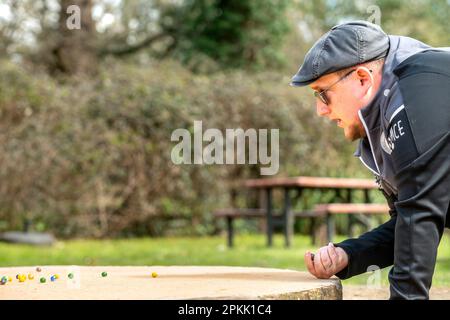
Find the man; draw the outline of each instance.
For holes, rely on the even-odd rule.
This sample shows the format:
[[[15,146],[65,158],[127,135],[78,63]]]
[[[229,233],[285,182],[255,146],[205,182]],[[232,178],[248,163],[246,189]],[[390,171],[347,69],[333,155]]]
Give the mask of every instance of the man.
[[[335,275],[342,280],[366,272],[370,266],[386,267],[392,265],[389,275],[390,299],[428,299],[436,260],[437,249],[445,227],[450,227],[449,203],[450,199],[450,148],[449,144],[450,114],[450,48],[433,48],[412,38],[387,35],[376,25],[361,20],[335,26],[318,40],[306,55],[303,63],[290,84],[294,86],[309,86],[315,93],[317,114],[336,122],[348,140],[361,139],[355,154],[374,175],[390,206],[390,220],[356,239],[350,239],[320,248],[314,255],[307,251],[304,258],[309,272],[319,278],[328,278]]]

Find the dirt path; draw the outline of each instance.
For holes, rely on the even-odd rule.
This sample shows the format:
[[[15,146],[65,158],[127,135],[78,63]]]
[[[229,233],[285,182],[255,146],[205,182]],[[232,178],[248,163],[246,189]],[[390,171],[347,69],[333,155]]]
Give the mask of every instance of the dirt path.
[[[343,300],[385,300],[389,298],[389,287],[382,287],[378,289],[369,287],[362,285],[345,285],[343,288]],[[438,287],[430,289],[430,300],[450,300],[450,287]]]

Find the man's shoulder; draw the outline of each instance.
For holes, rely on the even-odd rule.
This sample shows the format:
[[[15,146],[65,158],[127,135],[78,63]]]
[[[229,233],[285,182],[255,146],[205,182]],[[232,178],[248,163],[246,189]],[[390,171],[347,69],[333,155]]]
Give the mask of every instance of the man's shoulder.
[[[416,54],[403,61],[394,71],[398,78],[396,86],[398,87],[397,93],[401,98],[403,109],[406,114],[413,138],[420,155],[427,150],[438,140],[450,131],[450,115],[448,112],[448,103],[450,100],[450,75],[450,50],[436,49],[431,49]]]
[[[448,111],[448,101],[450,101],[450,71],[448,67],[450,63],[450,51],[434,50],[434,49],[415,54],[401,63],[395,70],[396,80],[388,90],[386,99],[382,108],[382,113],[384,117],[382,125],[385,139],[381,139],[383,150],[387,151],[392,159],[395,170],[404,167],[429,150],[450,131],[450,115]]]
[[[384,103],[385,105],[383,109],[383,113],[385,125],[388,126],[392,119],[395,115],[399,108],[402,108],[403,104],[403,100],[399,87],[398,81],[396,81],[389,89],[385,90],[384,94],[386,97],[386,99]]]
[[[447,67],[450,65],[450,47],[446,48],[431,48],[417,53],[413,55],[406,59],[393,69],[393,73],[400,79],[413,75],[417,74],[432,73],[450,76],[450,68]]]
[[[393,71],[396,77],[391,86],[386,92],[387,97],[382,108],[383,113],[386,125],[389,125],[400,110],[407,109],[410,116],[414,116],[414,122],[421,122],[429,120],[425,127],[429,127],[429,123],[443,123],[445,125],[448,121],[448,102],[450,99],[450,90],[448,90],[450,83],[450,47],[448,48],[433,48],[422,51],[411,56],[398,65]]]

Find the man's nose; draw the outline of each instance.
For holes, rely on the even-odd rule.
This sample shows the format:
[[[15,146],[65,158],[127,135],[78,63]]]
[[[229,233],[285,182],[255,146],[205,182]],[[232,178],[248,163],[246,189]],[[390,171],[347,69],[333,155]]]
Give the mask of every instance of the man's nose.
[[[324,116],[330,113],[330,109],[326,104],[319,100],[316,103],[316,111],[318,116]]]

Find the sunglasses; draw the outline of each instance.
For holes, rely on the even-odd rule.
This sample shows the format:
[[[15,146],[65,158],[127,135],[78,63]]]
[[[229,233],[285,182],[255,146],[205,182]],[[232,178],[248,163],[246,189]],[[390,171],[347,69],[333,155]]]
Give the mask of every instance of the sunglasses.
[[[318,91],[314,91],[314,96],[319,99],[326,105],[330,104],[329,103],[329,100],[326,95],[326,93],[329,89],[342,80],[349,76],[352,72],[356,71],[356,69],[354,69],[352,70],[341,77],[335,82],[329,86],[325,89],[319,92]]]

